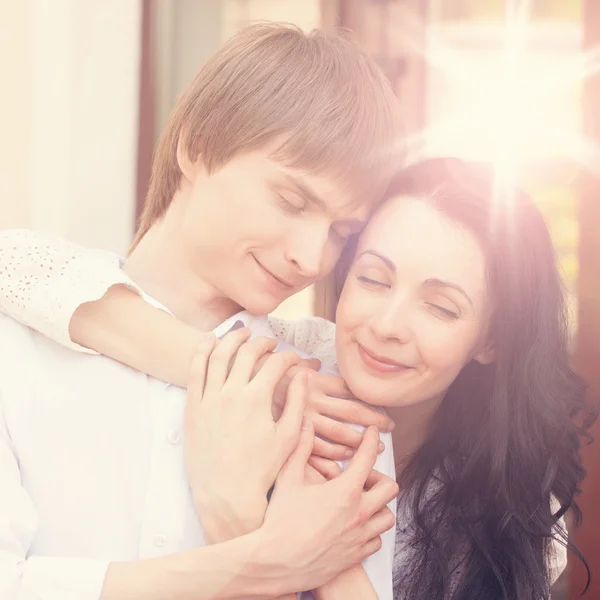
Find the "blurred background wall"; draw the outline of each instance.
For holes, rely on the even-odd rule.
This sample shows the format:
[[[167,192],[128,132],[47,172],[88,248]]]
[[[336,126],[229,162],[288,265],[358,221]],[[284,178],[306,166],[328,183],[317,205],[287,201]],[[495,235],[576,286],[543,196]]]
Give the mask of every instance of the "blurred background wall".
[[[3,93],[0,102],[0,227],[28,227],[55,232],[79,242],[124,252],[130,242],[134,223],[138,125],[141,4],[127,0],[52,0],[31,0],[20,2],[0,0],[0,64],[3,75]]]

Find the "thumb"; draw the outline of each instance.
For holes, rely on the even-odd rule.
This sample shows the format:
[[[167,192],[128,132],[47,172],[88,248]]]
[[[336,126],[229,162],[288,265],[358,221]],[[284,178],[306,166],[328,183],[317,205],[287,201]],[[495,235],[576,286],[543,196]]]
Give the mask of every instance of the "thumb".
[[[195,353],[191,363],[188,377],[187,392],[188,404],[196,404],[201,402],[207,375],[208,363],[211,354],[215,346],[216,339],[213,333],[202,334],[202,335],[196,347]]]
[[[304,417],[301,428],[298,444],[286,462],[280,474],[280,477],[289,478],[297,483],[303,482],[305,470],[308,460],[312,453],[314,441],[314,427],[312,422],[309,418]]]

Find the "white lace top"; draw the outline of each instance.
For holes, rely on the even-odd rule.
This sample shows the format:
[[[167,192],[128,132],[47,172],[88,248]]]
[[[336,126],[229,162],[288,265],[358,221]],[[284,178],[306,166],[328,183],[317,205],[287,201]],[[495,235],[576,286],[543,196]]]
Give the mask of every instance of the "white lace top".
[[[120,267],[120,257],[109,252],[87,249],[57,237],[27,230],[0,230],[0,311],[36,330],[64,346],[80,351],[94,353],[71,341],[69,334],[69,323],[77,307],[84,303],[99,299],[115,284],[124,284],[137,293],[142,293]],[[277,337],[332,367],[336,368],[335,337],[335,325],[327,320],[315,317],[292,321],[269,317],[269,324]],[[409,521],[399,505],[396,545],[395,571],[407,565],[409,554],[405,539]],[[551,581],[555,581],[566,566],[566,549],[560,544],[554,541],[554,551],[550,561]]]
[[[109,252],[84,248],[59,237],[26,230],[2,230],[0,234],[0,311],[36,330],[63,345],[79,351],[94,352],[71,341],[69,334],[69,323],[77,307],[84,303],[96,300],[102,297],[110,287],[121,283],[137,293],[142,292],[120,267],[120,257]],[[292,321],[269,317],[269,324],[277,337],[332,367],[336,368],[335,345],[335,325],[327,320],[315,317]]]

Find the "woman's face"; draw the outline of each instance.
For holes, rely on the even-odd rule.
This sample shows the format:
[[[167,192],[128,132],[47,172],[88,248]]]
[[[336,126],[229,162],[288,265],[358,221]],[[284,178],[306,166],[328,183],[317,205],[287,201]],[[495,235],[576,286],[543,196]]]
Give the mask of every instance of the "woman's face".
[[[491,309],[486,287],[484,255],[476,238],[425,201],[403,197],[390,199],[379,210],[361,236],[354,261],[342,292],[337,312],[337,353],[340,372],[354,394],[365,402],[385,406],[407,406],[426,401],[439,401],[464,366],[473,359],[490,363],[491,352],[486,346],[486,336]]]

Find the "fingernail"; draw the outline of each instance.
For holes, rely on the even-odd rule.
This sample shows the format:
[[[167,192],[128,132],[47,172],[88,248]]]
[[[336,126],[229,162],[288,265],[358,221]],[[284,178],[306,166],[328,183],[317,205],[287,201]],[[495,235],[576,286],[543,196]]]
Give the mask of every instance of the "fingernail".
[[[393,431],[395,427],[395,422],[391,420],[390,419],[387,429],[388,433],[389,432]]]
[[[307,417],[303,417],[302,426],[302,430],[308,430],[310,427],[310,421]]]
[[[352,450],[347,450],[344,452],[344,456],[347,458],[350,458],[354,456],[354,451]]]
[[[378,450],[379,452],[383,452],[385,449],[385,445],[380,441],[378,445]]]

